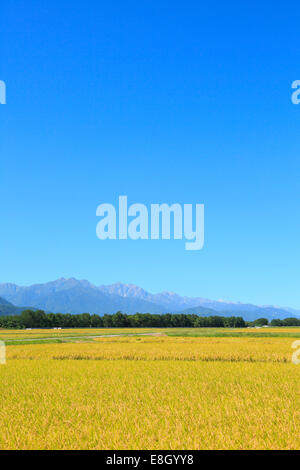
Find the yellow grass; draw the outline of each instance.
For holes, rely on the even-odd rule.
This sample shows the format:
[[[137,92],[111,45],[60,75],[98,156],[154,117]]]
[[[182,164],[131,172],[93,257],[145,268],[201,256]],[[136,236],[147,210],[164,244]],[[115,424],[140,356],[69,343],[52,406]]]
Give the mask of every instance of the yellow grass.
[[[180,338],[164,337],[149,337],[109,338],[94,340],[88,343],[7,346],[7,365],[0,367],[0,449],[294,449],[299,448],[299,401],[300,367],[291,363],[292,338]]]
[[[170,333],[179,332],[181,334],[187,331],[196,333],[205,334],[210,332],[218,334],[223,332],[228,335],[232,334],[254,334],[258,337],[266,334],[289,335],[300,335],[300,327],[286,327],[274,328],[270,327],[268,328],[237,328],[233,329],[213,328],[196,328],[192,329],[188,328],[175,329],[165,328],[94,328],[64,329],[60,330],[50,329],[14,330],[0,329],[0,340],[19,339],[50,338],[63,338],[69,336],[88,336],[126,334],[140,334],[157,332],[160,333]]]
[[[87,343],[39,344],[11,346],[7,348],[7,359],[49,359],[68,360],[77,359],[118,360],[122,359],[129,360],[168,360],[211,361],[234,362],[238,361],[257,362],[290,362],[292,353],[291,345],[293,340],[288,338],[194,338],[158,336],[150,336],[146,337],[130,337],[96,338]]]

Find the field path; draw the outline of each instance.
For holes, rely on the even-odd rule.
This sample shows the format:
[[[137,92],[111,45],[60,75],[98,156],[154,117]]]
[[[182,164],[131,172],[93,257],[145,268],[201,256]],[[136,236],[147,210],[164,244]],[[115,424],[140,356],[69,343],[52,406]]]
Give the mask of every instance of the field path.
[[[130,333],[118,334],[96,335],[91,335],[64,336],[55,336],[43,338],[29,338],[15,339],[12,341],[17,342],[42,341],[46,341],[60,339],[64,340],[87,339],[102,338],[119,337],[140,336],[162,336],[165,334],[163,333],[155,332],[157,333]]]

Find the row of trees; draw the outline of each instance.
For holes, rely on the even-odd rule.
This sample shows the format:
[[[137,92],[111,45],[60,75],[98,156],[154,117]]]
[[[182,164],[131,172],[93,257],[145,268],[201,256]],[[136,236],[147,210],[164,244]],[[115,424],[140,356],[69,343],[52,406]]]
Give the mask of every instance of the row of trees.
[[[204,317],[193,314],[143,314],[137,313],[133,315],[129,315],[118,312],[114,314],[101,316],[87,313],[78,315],[45,313],[43,310],[26,310],[17,316],[7,316],[0,317],[0,328],[85,328],[113,328],[117,327],[121,328],[158,327],[163,328],[172,327],[208,327],[242,328],[248,326],[262,326],[266,325],[275,326],[300,326],[300,319],[292,318],[288,318],[284,320],[273,319],[269,325],[268,319],[262,318],[256,320],[252,322],[245,322],[242,317],[234,317],[212,316]]]
[[[287,318],[282,320],[278,319],[273,319],[270,324],[272,326],[300,326],[300,319],[294,318]]]
[[[45,313],[43,310],[26,310],[17,316],[0,317],[0,328],[103,328],[112,328],[117,327],[124,328],[129,327],[133,328],[146,327],[159,327],[163,328],[168,327],[245,327],[246,324],[242,317],[223,317],[219,316],[203,317],[193,314],[188,315],[182,314],[143,314],[137,313],[133,315],[129,315],[118,312],[116,314],[100,316],[86,313],[78,315]]]
[[[300,319],[295,318],[291,317],[292,318],[287,318],[282,320],[278,319],[272,319],[270,323],[267,318],[261,318],[249,323],[249,326],[263,326],[268,325],[272,327],[273,326],[275,327],[280,326],[284,327],[285,325],[286,327],[293,326],[300,326]]]

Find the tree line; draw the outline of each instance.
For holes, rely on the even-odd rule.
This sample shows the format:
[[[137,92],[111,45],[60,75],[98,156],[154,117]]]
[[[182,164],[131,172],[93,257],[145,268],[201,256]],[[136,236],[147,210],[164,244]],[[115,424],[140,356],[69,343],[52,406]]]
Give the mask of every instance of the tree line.
[[[102,316],[94,314],[85,313],[76,315],[55,313],[46,313],[42,310],[28,310],[23,311],[20,315],[12,316],[6,316],[0,317],[0,328],[18,329],[31,328],[133,328],[146,328],[150,327],[163,328],[178,328],[182,327],[197,328],[201,327],[222,328],[241,328],[249,326],[262,326],[266,325],[275,326],[300,326],[300,319],[290,318],[283,320],[272,320],[269,325],[268,319],[262,318],[251,322],[247,322],[241,317],[237,317],[209,316],[205,317],[194,314],[144,314],[138,313],[130,315],[119,312],[110,315],[106,314]]]
[[[282,320],[278,319],[273,319],[270,323],[271,326],[300,326],[300,319],[291,317],[293,318],[287,318]]]
[[[42,310],[25,310],[20,315],[14,316],[6,316],[0,317],[0,328],[100,328],[137,328],[158,327],[162,328],[173,327],[245,327],[246,324],[242,317],[223,317],[219,316],[201,317],[195,314],[144,314],[138,313],[130,315],[119,312],[110,315],[106,314],[102,316],[94,314],[85,313],[76,315],[55,313],[46,313]]]

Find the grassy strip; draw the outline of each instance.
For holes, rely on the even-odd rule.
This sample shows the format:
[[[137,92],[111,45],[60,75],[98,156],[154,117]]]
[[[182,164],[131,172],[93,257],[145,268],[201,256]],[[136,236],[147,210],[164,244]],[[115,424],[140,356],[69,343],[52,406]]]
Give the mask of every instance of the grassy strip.
[[[116,338],[120,337],[143,336],[146,334],[144,333],[136,333],[122,334],[112,335],[107,333],[106,335],[82,335],[72,336],[57,338],[49,338],[45,339],[41,338],[23,339],[16,339],[6,340],[5,343],[7,345],[13,345],[17,346],[39,344],[50,344],[63,343],[86,342],[92,342],[93,338],[99,338],[107,336],[109,337]]]
[[[21,342],[19,341],[13,340],[9,340],[5,341],[5,345],[7,346],[14,345],[19,345],[17,346],[24,345],[43,344],[49,344],[64,343],[68,341],[61,339],[57,339],[53,338],[55,339],[44,340],[40,339],[34,340],[25,340]]]
[[[29,335],[18,338],[10,338],[6,341],[12,340],[20,342],[27,341],[28,339],[35,340],[44,339],[42,338],[49,339],[56,339],[73,338],[75,338],[73,339],[85,337],[83,338],[102,336],[125,336],[145,334],[146,333],[102,333],[98,334],[94,334],[96,333],[90,334],[66,334],[68,333],[63,334],[35,335],[29,336]],[[0,339],[4,340],[5,342],[5,336],[0,334]]]
[[[201,332],[197,331],[188,331],[184,332],[176,331],[173,332],[165,331],[165,335],[172,337],[231,337],[239,337],[262,338],[270,337],[283,338],[300,338],[300,333],[274,333],[262,332],[258,333],[246,332],[209,332],[205,331]]]

